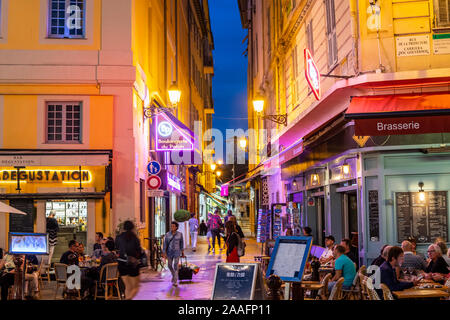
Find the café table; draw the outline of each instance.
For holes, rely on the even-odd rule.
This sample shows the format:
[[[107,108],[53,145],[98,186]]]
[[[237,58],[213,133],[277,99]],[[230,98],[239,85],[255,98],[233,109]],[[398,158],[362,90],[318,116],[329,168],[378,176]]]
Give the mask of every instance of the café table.
[[[412,288],[401,291],[395,291],[391,293],[399,299],[410,299],[433,298],[445,298],[450,296],[449,289],[448,287],[442,285],[431,280],[422,280],[418,285]]]

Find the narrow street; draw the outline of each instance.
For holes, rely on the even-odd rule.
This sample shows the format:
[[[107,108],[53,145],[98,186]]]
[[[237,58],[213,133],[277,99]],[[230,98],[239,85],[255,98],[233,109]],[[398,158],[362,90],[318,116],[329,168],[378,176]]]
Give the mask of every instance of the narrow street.
[[[141,284],[140,291],[134,300],[206,300],[210,299],[212,291],[216,263],[225,262],[226,256],[226,250],[219,250],[216,243],[216,253],[208,253],[208,245],[205,237],[199,237],[199,244],[196,252],[192,252],[191,248],[185,251],[188,262],[198,265],[200,269],[199,273],[193,276],[192,282],[186,281],[181,281],[178,287],[173,287],[171,283],[171,276],[170,272],[167,268],[161,272],[150,271],[150,272],[141,274]],[[249,263],[254,262],[254,256],[260,255],[260,248],[254,239],[246,239],[246,255],[241,260],[241,262]]]

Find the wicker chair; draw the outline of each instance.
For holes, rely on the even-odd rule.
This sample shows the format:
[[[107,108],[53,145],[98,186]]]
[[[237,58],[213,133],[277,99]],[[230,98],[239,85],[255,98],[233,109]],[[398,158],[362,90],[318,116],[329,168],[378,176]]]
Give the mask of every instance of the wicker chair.
[[[365,289],[369,298],[369,300],[381,300],[374,288],[372,281],[372,280],[370,277],[364,276],[364,280],[363,281]]]
[[[94,298],[95,300],[99,297],[108,300],[111,298],[115,298],[121,300],[121,294],[119,288],[118,279],[119,281],[118,263],[109,263],[111,264],[106,264],[101,268],[99,280],[95,284],[95,294]],[[114,287],[117,291],[117,295],[118,296],[114,297],[114,292],[110,297],[109,293],[110,289],[114,290]],[[104,295],[99,295],[98,292],[99,287],[104,290]]]
[[[381,287],[383,294],[383,299],[386,300],[395,300],[390,290],[386,285],[382,283],[381,286]]]
[[[41,288],[43,286],[43,282],[42,280],[44,279],[48,282],[46,283],[50,283],[51,279],[50,278],[50,265],[48,260],[46,264],[45,262],[47,258],[47,261],[49,256],[42,256],[41,261],[39,267],[39,284]]]
[[[342,287],[344,280],[344,278],[342,277],[338,279],[338,280],[333,287],[329,297],[328,300],[342,300]]]
[[[367,275],[367,267],[364,265],[363,265],[359,268],[358,273],[360,273],[365,276]]]
[[[55,263],[54,266],[55,270],[56,286],[54,298],[56,301],[57,299],[58,290],[61,286],[63,288],[63,292],[62,293],[64,298],[69,292],[69,291],[66,284],[67,284],[67,271],[68,265],[59,263]],[[81,301],[81,297],[80,290],[75,289],[79,300],[80,299]]]
[[[318,291],[318,296],[317,294],[316,300],[320,299],[325,300],[329,299],[328,298],[329,293],[328,292],[328,284],[331,278],[331,273],[329,273],[322,279],[321,283],[323,284],[323,288]]]
[[[360,281],[358,273],[357,273],[352,283],[352,285],[350,289],[342,289],[343,296],[343,300],[360,300],[362,295],[361,290]]]

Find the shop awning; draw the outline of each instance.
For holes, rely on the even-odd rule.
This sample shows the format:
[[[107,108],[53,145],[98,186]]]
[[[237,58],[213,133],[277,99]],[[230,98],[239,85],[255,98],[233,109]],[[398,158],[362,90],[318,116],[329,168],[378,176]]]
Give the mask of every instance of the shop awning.
[[[438,94],[424,94],[390,95],[353,97],[349,107],[346,112],[345,117],[349,119],[355,119],[355,135],[362,136],[375,136],[394,135],[435,133],[450,132],[450,94],[436,93]]]

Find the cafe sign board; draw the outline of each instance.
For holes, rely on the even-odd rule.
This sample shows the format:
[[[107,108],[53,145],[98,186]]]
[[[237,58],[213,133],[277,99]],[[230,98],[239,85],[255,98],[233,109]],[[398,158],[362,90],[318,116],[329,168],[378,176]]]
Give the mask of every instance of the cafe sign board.
[[[23,182],[34,183],[79,183],[80,181],[88,183],[92,182],[92,178],[93,176],[90,170],[68,170],[46,169],[35,169],[31,170],[27,169],[20,169],[19,171],[16,169],[10,169],[4,170],[0,169],[0,184],[11,183],[15,183],[19,180]]]
[[[318,68],[315,62],[309,49],[305,48],[304,50],[305,68],[305,75],[310,88],[311,88],[316,99],[319,100],[321,99],[321,92],[320,73]]]
[[[436,55],[450,54],[450,34],[434,34],[433,37],[433,53]]]
[[[416,36],[396,37],[396,41],[397,57],[417,56],[430,55],[430,42],[429,35],[423,35],[421,36]]]

